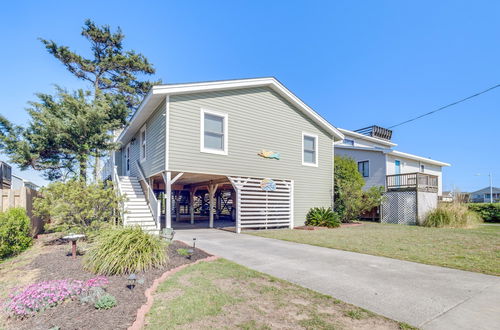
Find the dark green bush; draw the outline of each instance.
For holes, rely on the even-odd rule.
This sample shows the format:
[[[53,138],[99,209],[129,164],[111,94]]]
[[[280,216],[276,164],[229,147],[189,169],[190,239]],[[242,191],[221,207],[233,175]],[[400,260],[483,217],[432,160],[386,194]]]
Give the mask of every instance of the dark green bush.
[[[464,204],[456,203],[451,203],[447,204],[441,204],[434,210],[428,213],[422,226],[429,227],[436,227],[440,228],[444,227],[453,228],[469,228],[476,227],[482,220],[477,213],[471,211]]]
[[[118,275],[141,272],[154,267],[159,267],[165,265],[168,260],[165,248],[167,244],[158,237],[152,235],[145,232],[139,227],[127,227],[104,230],[96,239],[96,241],[85,255],[84,262],[84,267],[91,272],[102,275]]]
[[[340,219],[338,214],[334,212],[331,208],[319,207],[314,207],[316,208],[311,208],[307,214],[305,224],[311,226],[319,226],[332,228],[340,226]]]
[[[500,203],[469,203],[468,206],[469,210],[473,211],[479,214],[481,217],[485,222],[500,222]]]
[[[0,260],[9,256],[18,254],[28,248],[32,243],[31,226],[31,222],[24,209],[20,208],[12,208],[0,214]]]

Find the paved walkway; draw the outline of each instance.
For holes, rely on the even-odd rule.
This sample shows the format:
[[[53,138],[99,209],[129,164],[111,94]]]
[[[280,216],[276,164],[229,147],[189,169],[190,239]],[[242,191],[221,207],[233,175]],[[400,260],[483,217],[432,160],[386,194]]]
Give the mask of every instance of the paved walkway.
[[[251,268],[323,293],[383,315],[393,319],[426,329],[500,329],[500,277],[493,276],[410,262],[283,241],[211,229],[177,230],[175,239],[181,240],[191,244],[193,237],[197,238],[197,246],[211,253]]]

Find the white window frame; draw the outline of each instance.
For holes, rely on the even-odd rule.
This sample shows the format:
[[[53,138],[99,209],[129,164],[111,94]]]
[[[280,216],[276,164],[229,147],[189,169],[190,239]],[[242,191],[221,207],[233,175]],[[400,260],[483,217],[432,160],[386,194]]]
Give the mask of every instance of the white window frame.
[[[140,161],[142,162],[146,160],[147,144],[147,136],[146,125],[144,125],[140,130],[139,140],[140,146],[139,145],[140,151]],[[142,137],[144,131],[144,141]],[[143,152],[143,144],[144,146],[144,155]]]
[[[302,158],[302,165],[305,166],[318,167],[319,163],[319,140],[318,135],[305,132],[302,132],[302,146],[301,150]],[[311,163],[305,162],[304,157],[304,138],[307,137],[314,138],[315,154],[315,163]]]
[[[368,164],[368,176],[363,176],[363,173],[360,172],[360,174],[361,174],[363,178],[369,178],[370,176],[370,160],[368,159],[366,160],[361,160],[357,162],[358,168],[358,173],[359,171],[359,163],[367,162]]]
[[[224,155],[228,155],[228,142],[229,138],[228,123],[228,114],[203,108],[201,108],[200,111],[200,152],[215,154]],[[223,132],[224,146],[223,150],[213,149],[209,148],[205,148],[204,141],[204,120],[205,114],[208,114],[220,117],[222,117],[224,122],[223,127]]]

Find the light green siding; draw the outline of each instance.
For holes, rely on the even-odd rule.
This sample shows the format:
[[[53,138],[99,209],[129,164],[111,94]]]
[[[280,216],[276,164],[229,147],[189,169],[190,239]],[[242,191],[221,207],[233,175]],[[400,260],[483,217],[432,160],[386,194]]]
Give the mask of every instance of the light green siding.
[[[166,130],[165,111],[165,100],[156,109],[146,122],[146,158],[141,163],[141,167],[142,167],[146,177],[157,174],[165,169],[165,134]],[[140,146],[141,142],[140,137],[140,131],[138,131],[131,140],[135,141],[131,144],[130,169],[130,175],[133,176],[139,177],[139,174],[137,170],[137,161],[140,157]],[[123,152],[124,154],[126,145],[129,141],[124,142]],[[123,168],[122,174],[125,175],[125,169]],[[123,164],[123,155],[121,161]]]
[[[333,154],[333,141],[331,136],[321,129],[307,117],[271,89],[263,87],[217,92],[170,96],[169,129],[169,170],[175,171],[269,178],[294,180],[294,224],[299,225],[304,224],[306,212],[313,206],[332,206]],[[228,114],[228,156],[200,152],[200,112],[201,108]],[[302,166],[302,132],[318,135],[319,167]],[[261,148],[280,153],[282,160],[264,159],[257,155]]]

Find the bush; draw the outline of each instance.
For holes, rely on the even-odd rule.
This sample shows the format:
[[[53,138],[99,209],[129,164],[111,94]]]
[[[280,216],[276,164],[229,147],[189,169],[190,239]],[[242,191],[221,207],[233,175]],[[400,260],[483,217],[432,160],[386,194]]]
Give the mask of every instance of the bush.
[[[29,247],[32,243],[31,226],[31,222],[24,209],[20,208],[12,208],[0,214],[0,260],[6,257],[20,253]]]
[[[455,228],[470,228],[476,226],[483,221],[481,219],[475,212],[469,210],[464,204],[456,203],[452,203],[450,204],[441,204],[434,210],[428,213],[424,221],[423,226],[428,227],[436,227],[440,228],[444,227]]]
[[[105,294],[98,298],[94,305],[95,308],[100,310],[102,309],[106,310],[116,306],[117,305],[117,301],[115,297],[109,294]]]
[[[484,221],[487,222],[500,222],[500,203],[471,203],[467,205],[469,209],[469,210],[473,211],[479,214]]]
[[[112,188],[106,188],[102,183],[86,185],[84,182],[74,180],[66,182],[54,182],[41,190],[42,197],[36,198],[34,202],[34,213],[42,218],[48,223],[46,226],[47,230],[56,230],[66,232],[77,232],[86,234],[101,229],[102,223],[112,224],[117,223],[119,218],[119,204],[121,200]]]
[[[165,265],[168,260],[165,249],[167,244],[159,238],[145,232],[139,227],[127,227],[104,230],[97,238],[95,244],[91,246],[84,259],[84,267],[88,270],[97,274],[106,275],[120,275],[124,274],[142,272],[154,267],[159,267]]]
[[[334,211],[338,213],[342,222],[351,222],[358,219],[361,214],[371,210],[375,207],[380,205],[382,197],[383,187],[372,187],[366,191],[362,191],[365,183],[363,178],[357,168],[357,163],[351,158],[339,156],[335,156],[334,163]]]
[[[108,281],[105,277],[96,277],[86,281],[72,280],[55,280],[35,283],[14,292],[10,294],[6,307],[8,311],[17,317],[25,317],[48,308],[56,306],[69,299],[75,299],[81,295],[85,295],[88,291],[95,287],[107,285]]]
[[[340,226],[340,221],[338,213],[333,212],[331,208],[319,207],[314,207],[316,208],[311,208],[307,214],[305,224],[311,226],[319,226],[332,228]]]

